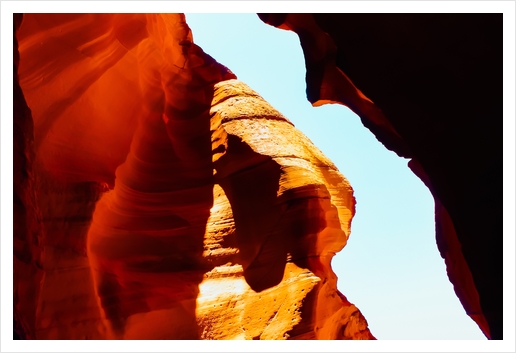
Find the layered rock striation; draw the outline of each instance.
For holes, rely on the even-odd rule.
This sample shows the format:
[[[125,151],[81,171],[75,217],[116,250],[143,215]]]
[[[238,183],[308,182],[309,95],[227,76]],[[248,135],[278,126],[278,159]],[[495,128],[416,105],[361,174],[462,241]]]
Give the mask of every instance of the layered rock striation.
[[[14,92],[21,105],[15,107],[16,140],[15,150],[21,157],[14,171],[26,175],[26,181],[16,188],[20,206],[15,212],[15,273],[14,282],[16,331],[24,338],[47,339],[373,339],[364,317],[338,290],[330,259],[346,245],[355,208],[352,188],[335,166],[289,121],[228,70],[195,45],[183,15],[121,14],[31,14],[17,17],[15,36],[19,43],[19,90]],[[25,227],[41,213],[37,227]],[[34,134],[30,125],[32,121],[27,105],[32,111]]]

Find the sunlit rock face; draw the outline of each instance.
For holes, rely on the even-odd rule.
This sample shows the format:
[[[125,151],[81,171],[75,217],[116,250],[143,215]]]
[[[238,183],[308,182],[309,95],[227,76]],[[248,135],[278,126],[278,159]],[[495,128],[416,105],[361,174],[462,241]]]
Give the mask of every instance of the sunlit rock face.
[[[117,15],[30,15],[25,15],[16,36],[20,44],[19,80],[23,93],[15,91],[21,106],[15,106],[15,121],[22,127],[14,134],[21,141],[32,141],[28,106],[34,120],[34,144],[20,142],[15,148],[27,161],[14,166],[28,181],[17,188],[20,207],[15,208],[15,253],[15,321],[18,334],[26,338],[53,339],[374,339],[358,309],[337,290],[330,259],[347,244],[355,203],[352,188],[334,165],[289,121],[231,73],[195,45],[183,15]],[[38,227],[29,228],[23,226],[39,216]]]
[[[315,106],[330,103],[345,104],[360,117],[362,122],[385,147],[402,157],[410,158],[409,167],[428,186],[435,200],[436,244],[446,264],[448,276],[466,312],[489,339],[503,339],[503,232],[502,228],[503,84],[503,14],[380,14],[320,13],[316,14],[259,14],[260,18],[270,25],[297,33],[304,53],[306,66],[307,99]]]

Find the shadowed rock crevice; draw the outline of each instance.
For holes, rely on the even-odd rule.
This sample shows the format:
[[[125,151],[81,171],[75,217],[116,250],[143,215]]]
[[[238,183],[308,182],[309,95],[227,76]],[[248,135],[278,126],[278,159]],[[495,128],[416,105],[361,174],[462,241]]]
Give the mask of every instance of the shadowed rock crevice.
[[[287,254],[286,245],[289,241],[288,236],[275,234],[284,212],[283,208],[277,201],[277,195],[281,171],[280,166],[269,157],[257,154],[251,148],[235,135],[229,135],[226,153],[214,165],[218,173],[223,173],[223,166],[237,159],[256,160],[257,164],[246,169],[235,172],[222,179],[219,183],[227,196],[232,209],[235,225],[235,245],[239,250],[237,260],[244,270],[243,274],[248,284],[254,291],[258,292],[279,284],[283,277]]]

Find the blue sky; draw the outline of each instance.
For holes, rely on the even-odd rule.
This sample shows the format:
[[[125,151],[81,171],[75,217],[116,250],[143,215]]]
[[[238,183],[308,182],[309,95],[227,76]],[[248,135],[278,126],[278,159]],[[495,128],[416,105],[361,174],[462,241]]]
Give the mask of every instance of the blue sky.
[[[361,123],[359,117],[342,105],[329,105],[313,108],[306,99],[304,61],[297,34],[277,29],[262,23],[256,14],[187,14],[187,22],[192,29],[194,41],[218,61],[227,66],[243,81],[249,85],[289,119],[323,151],[349,180],[355,191],[357,210],[348,244],[333,260],[333,268],[339,279],[338,287],[362,312],[368,321],[372,333],[379,339],[485,339],[479,328],[465,313],[448,280],[444,264],[435,244],[433,199],[428,189],[409,169],[406,160],[387,150]]]

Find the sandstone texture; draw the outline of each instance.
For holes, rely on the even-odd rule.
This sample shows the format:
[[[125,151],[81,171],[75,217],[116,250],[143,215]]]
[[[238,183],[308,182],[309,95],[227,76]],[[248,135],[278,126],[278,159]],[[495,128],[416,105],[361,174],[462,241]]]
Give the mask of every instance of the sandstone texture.
[[[306,62],[307,99],[315,106],[328,103],[339,103],[347,106],[356,113],[382,144],[402,157],[410,158],[409,167],[429,188],[435,198],[436,243],[445,261],[449,278],[467,314],[475,321],[489,339],[503,339],[503,304],[502,155],[503,51],[502,14],[322,14],[258,14],[269,25],[298,33]]]
[[[331,268],[331,258],[346,245],[355,208],[352,186],[337,169],[292,123],[234,75],[193,43],[192,35],[182,14],[28,14],[15,16],[15,220],[14,313],[15,331],[21,338],[38,339],[374,339],[361,312],[337,290],[337,279]]]

